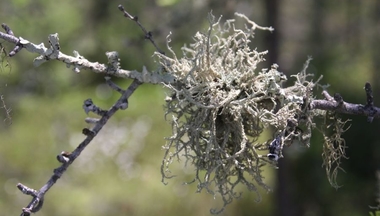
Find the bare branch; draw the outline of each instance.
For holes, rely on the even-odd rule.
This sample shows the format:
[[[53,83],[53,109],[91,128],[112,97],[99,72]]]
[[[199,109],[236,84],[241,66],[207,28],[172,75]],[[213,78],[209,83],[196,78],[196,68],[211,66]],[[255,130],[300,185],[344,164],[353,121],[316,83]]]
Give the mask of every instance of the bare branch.
[[[323,91],[324,99],[313,100],[312,90],[317,82],[308,81],[309,74],[304,71],[295,76],[297,80],[292,88],[284,89],[281,84],[287,80],[286,76],[277,70],[278,66],[274,64],[269,70],[256,71],[258,64],[263,61],[267,51],[259,52],[250,48],[249,43],[255,29],[272,30],[272,28],[260,27],[243,15],[237,14],[251,24],[242,29],[236,29],[231,19],[223,29],[218,20],[210,22],[208,34],[197,32],[195,36],[196,43],[182,50],[189,55],[178,60],[172,48],[168,47],[175,57],[170,58],[161,51],[155,43],[151,32],[146,30],[138,20],[138,16],[133,16],[125,10],[121,4],[118,9],[141,28],[146,37],[154,46],[161,65],[155,72],[148,72],[144,66],[142,72],[121,69],[118,52],[106,52],[108,63],[91,62],[73,50],[73,56],[62,53],[57,32],[48,36],[49,47],[45,47],[43,43],[37,45],[21,37],[16,37],[7,24],[1,25],[6,33],[0,32],[0,38],[16,45],[9,56],[13,56],[23,48],[39,55],[34,60],[34,65],[38,66],[50,60],[61,61],[78,73],[83,69],[106,75],[106,82],[114,90],[121,94],[119,100],[108,110],[104,110],[95,105],[91,99],[84,100],[83,108],[86,113],[92,112],[100,116],[100,119],[86,118],[86,122],[94,124],[92,129],[85,128],[82,132],[86,137],[73,152],[62,151],[56,158],[62,165],[54,170],[53,175],[39,191],[26,187],[20,183],[16,186],[24,193],[33,197],[32,201],[23,209],[22,216],[26,216],[41,210],[44,200],[44,196],[98,133],[116,111],[128,109],[128,97],[143,83],[163,84],[171,90],[172,96],[167,101],[167,113],[173,113],[173,136],[169,138],[161,168],[163,178],[170,178],[164,172],[168,171],[168,165],[184,151],[185,160],[197,166],[197,173],[194,181],[198,181],[199,191],[206,189],[209,193],[222,195],[224,207],[238,197],[234,187],[240,182],[251,191],[255,191],[260,196],[256,184],[269,192],[270,188],[264,183],[261,167],[267,164],[276,165],[278,159],[282,156],[281,152],[285,142],[292,143],[295,138],[306,144],[310,140],[314,114],[308,110],[325,110],[339,113],[368,116],[368,121],[380,117],[380,108],[374,106],[371,85],[366,83],[365,88],[367,99],[366,105],[347,103],[339,93],[332,97],[327,91]],[[256,143],[261,133],[269,126],[276,128],[276,137],[272,142]],[[115,76],[134,79],[127,90],[122,89],[110,80],[109,76]],[[332,143],[337,140],[344,144],[340,136],[343,131],[344,122],[337,126],[337,135],[331,139],[327,137],[325,142]],[[257,150],[264,150],[267,145],[270,154],[262,155]],[[224,38],[225,34],[233,32],[233,37],[228,39]],[[325,147],[333,153],[341,148]],[[199,171],[206,171],[203,179],[198,175]],[[296,130],[300,124],[308,131]],[[342,153],[337,157],[326,156],[326,158],[341,158]],[[246,179],[245,175],[249,175],[253,181]],[[233,182],[230,177],[238,179]],[[212,33],[220,31],[216,36]],[[212,183],[217,190],[211,188]]]
[[[323,91],[322,94],[328,99],[324,100],[315,100],[311,101],[310,105],[310,109],[316,109],[323,110],[334,111],[337,113],[347,114],[354,115],[362,115],[367,116],[372,119],[375,118],[380,118],[380,108],[378,107],[373,106],[373,97],[367,97],[372,94],[372,90],[370,95],[368,88],[366,88],[367,98],[367,105],[348,103],[349,102],[344,102],[342,97],[338,94],[335,95],[334,98],[329,95],[327,91]],[[366,86],[370,88],[370,84],[366,82]],[[369,120],[370,123],[373,120]]]
[[[89,130],[89,129],[83,131],[87,137],[84,139],[72,153],[64,152],[57,156],[57,159],[63,164],[59,167],[53,170],[53,174],[45,185],[38,191],[29,188],[19,183],[17,187],[24,193],[34,197],[25,209],[24,207],[21,216],[28,216],[32,213],[39,211],[42,206],[44,197],[46,193],[56,182],[73,162],[81,153],[97,134],[108,121],[123,105],[137,88],[142,84],[139,80],[135,79],[128,88],[129,89],[125,90],[117,102],[107,111],[103,114],[101,120],[97,121],[93,129]]]
[[[165,54],[157,45],[153,39],[153,35],[151,31],[147,31],[138,20],[138,16],[133,16],[125,10],[123,6],[121,5],[118,6],[119,10],[123,12],[124,16],[134,21],[141,29],[145,34],[145,39],[151,40],[150,41],[154,46],[159,53],[164,54]]]
[[[9,57],[11,57],[18,53],[23,47],[22,46],[19,42],[21,41],[19,40],[18,40],[15,47],[14,48],[9,54]],[[8,35],[14,36],[14,34],[12,30],[11,30],[9,26],[8,26],[4,23],[1,25],[4,30],[5,30]]]

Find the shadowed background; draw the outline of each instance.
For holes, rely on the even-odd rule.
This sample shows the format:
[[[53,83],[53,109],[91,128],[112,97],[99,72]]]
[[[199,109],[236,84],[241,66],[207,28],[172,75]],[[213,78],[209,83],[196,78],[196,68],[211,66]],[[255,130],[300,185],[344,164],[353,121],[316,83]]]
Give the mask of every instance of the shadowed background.
[[[173,32],[171,45],[177,52],[183,44],[192,42],[192,37],[197,30],[206,31],[208,26],[207,13],[212,10],[215,16],[223,15],[224,19],[233,18],[234,11],[243,13],[260,25],[275,27],[274,33],[257,31],[252,46],[260,51],[269,50],[266,67],[274,63],[279,64],[279,69],[289,76],[300,71],[308,56],[314,57],[307,71],[324,76],[321,84],[330,84],[329,93],[339,92],[347,102],[365,104],[364,82],[370,81],[374,89],[375,105],[380,91],[378,69],[380,65],[380,2],[373,0],[364,1],[290,0],[154,0],[132,1],[85,0],[81,1],[14,0],[0,2],[0,22],[8,24],[16,35],[36,43],[47,42],[48,34],[58,33],[62,51],[69,55],[74,49],[91,61],[107,62],[105,51],[119,51],[122,68],[141,70],[143,64],[153,71],[157,65],[151,57],[155,49],[148,41],[144,41],[144,35],[135,23],[124,18],[117,8],[117,4],[123,4],[127,11],[138,16],[141,23],[153,33],[156,42],[166,51],[165,39],[169,32]],[[195,193],[197,185],[182,185],[186,181],[190,181],[194,173],[192,167],[184,167],[183,162],[172,164],[172,172],[178,176],[165,185],[161,183],[160,165],[164,153],[161,149],[165,142],[164,137],[170,136],[170,126],[164,119],[163,102],[165,95],[163,86],[143,84],[131,97],[127,111],[120,111],[108,124],[51,190],[46,194],[44,207],[37,215],[187,215],[209,215],[209,208],[220,207],[221,202],[208,193]],[[63,150],[70,151],[85,138],[81,133],[82,128],[90,126],[83,121],[86,116],[82,109],[82,102],[89,97],[102,108],[109,108],[120,95],[106,87],[103,76],[85,70],[76,74],[62,63],[52,61],[34,69],[32,61],[37,56],[21,50],[15,57],[2,62],[0,73],[0,94],[4,96],[6,105],[12,109],[12,124],[0,123],[0,210],[2,215],[19,215],[31,198],[22,194],[15,188],[18,181],[38,190],[50,177],[54,168],[60,166],[54,157]],[[220,215],[278,215],[282,216],[345,215],[368,215],[370,205],[375,205],[377,191],[375,173],[380,164],[379,119],[369,124],[365,117],[342,116],[353,119],[351,128],[344,136],[348,145],[347,154],[350,159],[342,161],[345,172],[339,173],[338,182],[342,187],[336,190],[329,185],[322,163],[322,137],[315,133],[310,148],[295,146],[285,150],[285,158],[280,160],[280,169],[266,168],[264,175],[274,191],[268,194],[262,192],[262,203],[255,203],[256,196],[246,191],[240,200],[236,200]],[[120,86],[127,87],[131,81],[113,78]],[[13,47],[0,40],[8,53]],[[1,119],[6,119],[3,108],[0,112]]]

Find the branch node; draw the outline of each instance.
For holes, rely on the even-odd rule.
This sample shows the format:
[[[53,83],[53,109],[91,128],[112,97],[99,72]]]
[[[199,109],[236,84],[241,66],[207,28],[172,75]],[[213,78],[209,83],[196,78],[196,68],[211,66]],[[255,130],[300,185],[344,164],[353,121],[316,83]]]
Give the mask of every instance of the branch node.
[[[58,157],[56,157],[59,162],[64,164],[69,162],[70,160],[70,158],[69,158],[71,154],[70,152],[63,151],[58,155],[56,156]]]
[[[334,95],[334,99],[338,104],[337,103],[337,108],[339,108],[343,106],[344,102],[342,97],[339,93],[335,93]]]
[[[18,182],[17,187],[23,194],[30,195],[34,197],[36,197],[38,192],[38,191],[35,190],[24,185],[20,183],[19,184]]]
[[[145,34],[145,39],[152,39],[153,37],[153,35],[151,31],[148,31],[146,35]]]
[[[19,42],[18,42],[14,48],[11,52],[9,52],[8,56],[11,57],[12,57],[18,53],[23,47]],[[9,26],[4,23],[1,25],[4,30],[5,30],[6,34],[13,36],[15,36],[13,32],[10,28]]]
[[[125,101],[121,102],[118,106],[119,109],[124,110],[128,108],[128,100],[126,99]]]
[[[22,216],[26,216],[38,211],[42,208],[43,204],[43,199],[44,201],[43,195],[45,194],[39,192],[20,183],[18,183],[17,186],[18,189],[23,193],[27,195],[29,195],[33,197],[33,199],[26,208],[22,208],[23,212],[21,215]]]
[[[31,214],[31,210],[28,208],[23,208],[22,211],[23,211],[20,216],[30,216]]]
[[[86,119],[85,117],[85,122],[89,124],[95,124],[99,122],[99,119],[97,118],[93,118],[87,117]]]
[[[97,134],[95,132],[87,128],[84,128],[82,131],[83,134],[87,136],[94,136]]]
[[[90,111],[100,116],[102,116],[108,111],[102,110],[102,109],[98,107],[94,104],[93,103],[92,99],[87,99],[86,101],[85,99],[83,106],[82,106],[84,110],[86,113],[87,115]]]

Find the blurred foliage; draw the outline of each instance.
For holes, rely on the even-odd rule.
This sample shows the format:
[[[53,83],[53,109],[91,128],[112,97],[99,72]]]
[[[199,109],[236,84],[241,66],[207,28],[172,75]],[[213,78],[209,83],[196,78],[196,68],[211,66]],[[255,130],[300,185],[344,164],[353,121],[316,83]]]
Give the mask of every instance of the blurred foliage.
[[[308,71],[320,75],[324,75],[322,82],[331,84],[330,93],[339,92],[347,102],[365,103],[364,81],[372,82],[377,102],[380,76],[376,72],[380,63],[379,45],[380,9],[378,1],[372,0],[365,1],[287,0],[278,2],[279,13],[264,10],[264,0],[183,0],[161,6],[163,1],[143,0],[122,3],[131,15],[137,15],[146,28],[152,31],[157,43],[164,47],[165,39],[169,32],[173,32],[172,46],[177,52],[184,43],[190,43],[195,32],[207,28],[207,14],[210,10],[226,19],[231,17],[235,11],[243,13],[259,24],[271,26],[265,19],[266,15],[278,16],[279,22],[274,27],[279,33],[278,63],[281,70],[288,74],[299,72],[308,55],[314,56]],[[178,176],[165,185],[160,182],[161,178],[159,169],[163,154],[164,137],[170,136],[170,125],[164,121],[162,106],[165,94],[161,86],[143,85],[131,96],[129,109],[117,114],[82,155],[48,193],[43,209],[36,215],[179,215],[209,215],[209,208],[221,206],[221,201],[208,194],[195,194],[195,185],[182,185],[184,181],[190,180],[193,169],[180,163],[171,171]],[[41,187],[59,165],[55,158],[60,151],[73,149],[85,137],[80,133],[82,128],[90,126],[83,122],[86,116],[81,107],[84,100],[91,97],[98,106],[109,108],[119,96],[105,86],[103,76],[86,71],[76,74],[59,62],[49,62],[37,68],[32,67],[35,56],[22,50],[14,57],[2,62],[0,73],[0,93],[12,111],[12,124],[0,123],[0,207],[2,215],[18,215],[31,198],[20,193],[14,186],[19,182],[36,189]],[[375,170],[379,168],[380,148],[378,135],[379,121],[369,124],[364,117],[351,117],[353,122],[349,133],[345,134],[348,160],[344,160],[342,165],[346,172],[338,174],[338,181],[343,187],[338,190],[333,189],[329,184],[322,166],[322,137],[315,136],[309,149],[298,146],[287,150],[278,170],[269,169],[264,172],[268,185],[273,185],[275,192],[264,196],[261,203],[254,203],[255,195],[245,191],[242,198],[228,207],[222,215],[368,215],[370,205],[375,205],[376,186]],[[144,65],[153,70],[158,65],[151,59],[154,49],[134,23],[124,18],[116,6],[121,2],[102,0],[84,1],[13,0],[0,2],[0,21],[9,25],[17,36],[21,36],[35,43],[47,42],[48,34],[59,33],[62,51],[69,54],[76,50],[91,61],[106,62],[105,51],[119,51],[122,68],[140,70]],[[258,51],[264,51],[268,45],[264,40],[270,33],[256,34],[263,43],[258,44]],[[127,88],[129,80],[113,79],[120,85]],[[279,198],[285,195],[289,205],[283,206]],[[11,45],[0,41],[9,53]],[[0,117],[6,119],[5,112],[1,108]],[[272,176],[277,173],[281,174],[277,180]]]

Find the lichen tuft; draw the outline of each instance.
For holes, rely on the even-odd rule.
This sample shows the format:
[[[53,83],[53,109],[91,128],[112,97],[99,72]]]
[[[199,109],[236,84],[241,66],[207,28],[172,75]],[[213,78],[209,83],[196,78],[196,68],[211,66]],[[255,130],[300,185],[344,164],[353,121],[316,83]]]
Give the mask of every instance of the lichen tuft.
[[[241,20],[228,20],[223,23],[210,14],[209,18],[210,26],[206,33],[197,32],[194,37],[194,42],[188,46],[182,48],[183,57],[179,58],[170,47],[168,38],[168,48],[173,57],[155,53],[164,71],[176,77],[176,82],[164,85],[170,90],[166,100],[166,118],[170,119],[172,126],[172,136],[167,138],[167,143],[164,147],[165,153],[161,168],[163,180],[172,177],[169,170],[169,166],[174,159],[185,160],[187,164],[192,164],[196,169],[194,180],[198,185],[198,191],[204,190],[215,196],[220,195],[224,203],[223,207],[218,210],[213,209],[211,213],[217,213],[223,210],[225,206],[241,195],[236,190],[236,186],[240,184],[245,185],[248,190],[257,193],[257,202],[261,199],[258,186],[268,191],[270,187],[263,181],[262,167],[267,164],[276,166],[278,158],[282,158],[282,147],[291,145],[295,139],[309,147],[313,123],[313,117],[321,114],[307,108],[313,97],[312,92],[317,82],[311,81],[312,75],[306,73],[306,69],[310,59],[306,63],[304,69],[299,73],[291,77],[294,82],[292,86],[285,88],[281,85],[288,79],[285,75],[278,71],[278,65],[274,64],[268,69],[259,69],[259,64],[265,60],[264,56],[268,51],[259,52],[255,49],[251,49],[251,43],[256,29],[272,31],[274,29],[259,26],[241,14],[236,14],[245,24],[242,28],[238,27]],[[275,142],[271,139],[266,142],[258,142],[259,138],[265,129],[271,129],[274,133]]]

